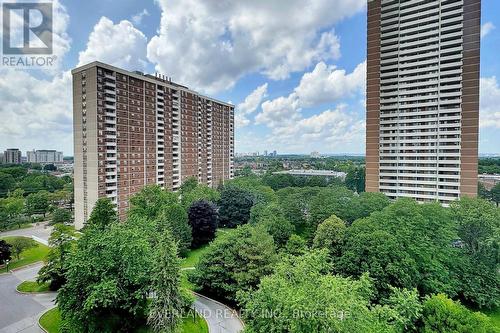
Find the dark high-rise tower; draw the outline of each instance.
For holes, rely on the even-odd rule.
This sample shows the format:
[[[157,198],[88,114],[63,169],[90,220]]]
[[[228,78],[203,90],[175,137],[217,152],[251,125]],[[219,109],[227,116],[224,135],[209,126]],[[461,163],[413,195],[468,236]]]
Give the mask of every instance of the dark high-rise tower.
[[[383,192],[392,198],[411,197],[419,201],[438,201],[445,204],[462,196],[475,196],[477,191],[480,39],[481,0],[368,0],[367,65],[366,190]]]

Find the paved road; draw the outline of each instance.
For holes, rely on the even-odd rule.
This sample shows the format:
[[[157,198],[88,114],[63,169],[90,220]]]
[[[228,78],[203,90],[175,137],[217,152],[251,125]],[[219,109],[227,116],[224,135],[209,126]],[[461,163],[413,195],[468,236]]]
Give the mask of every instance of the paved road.
[[[26,333],[37,333],[42,332],[38,326],[37,322],[40,315],[48,309],[54,306],[55,293],[51,293],[32,295],[24,295],[19,293],[15,290],[18,284],[26,280],[35,280],[39,270],[43,264],[38,264],[28,268],[22,269],[12,273],[4,274],[0,275],[0,333],[15,333],[19,332]]]
[[[220,303],[200,295],[196,294],[196,299],[194,305],[195,310],[206,320],[209,327],[209,333],[238,333],[243,331],[243,325],[237,314],[230,308]]]
[[[43,332],[38,326],[37,322],[40,315],[48,309],[54,306],[55,293],[32,295],[24,295],[17,293],[15,289],[20,282],[28,280],[35,280],[42,264],[38,264],[28,268],[24,268],[10,274],[6,274],[0,275],[0,333],[38,333]],[[209,329],[209,333],[240,333],[243,329],[243,324],[236,314],[228,307],[220,303],[200,295],[196,295],[196,299],[194,305],[195,310],[206,319]],[[0,237],[7,236],[24,236],[28,237],[35,236],[45,240],[48,240],[52,228],[44,225],[41,225],[30,228],[22,229],[0,233]]]
[[[21,236],[30,237],[35,236],[47,241],[49,240],[50,234],[52,230],[52,227],[47,225],[46,223],[39,223],[39,225],[34,225],[33,227],[14,230],[4,232],[0,232],[0,237],[13,236]]]

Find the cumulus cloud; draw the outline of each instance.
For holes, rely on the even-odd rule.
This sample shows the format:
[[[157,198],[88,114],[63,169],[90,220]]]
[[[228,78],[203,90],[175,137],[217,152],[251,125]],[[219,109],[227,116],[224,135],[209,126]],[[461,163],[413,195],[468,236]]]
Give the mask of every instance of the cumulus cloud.
[[[301,101],[301,105],[305,107],[314,105],[318,105],[334,101],[351,96],[357,91],[364,90],[366,79],[366,62],[359,64],[352,73],[347,74],[345,70],[339,69],[335,66],[328,66],[323,62],[319,62],[311,73],[304,73],[299,85],[295,90],[296,94]]]
[[[262,102],[262,112],[258,114],[255,118],[257,124],[266,124],[270,127],[284,126],[298,119],[301,109],[316,106],[327,103],[333,103],[343,99],[351,97],[355,94],[364,91],[366,74],[366,62],[360,63],[351,74],[342,69],[338,69],[334,66],[328,66],[323,62],[319,62],[311,72],[304,73],[299,84],[289,96],[282,96],[273,100]]]
[[[142,12],[138,13],[137,14],[132,16],[132,21],[135,25],[139,25],[141,24],[144,17],[150,16],[150,13],[146,10],[148,9],[144,9]]]
[[[73,151],[72,130],[71,75],[69,71],[48,79],[37,79],[28,72],[9,70],[0,70],[0,99],[2,103],[0,110],[0,116],[4,121],[0,122],[0,141],[2,145],[27,149],[38,148],[48,148],[63,149],[67,154]],[[43,137],[43,142],[39,141]]]
[[[344,18],[361,11],[366,5],[366,0],[311,0],[306,3],[299,0],[255,1],[234,1],[156,0],[162,10],[161,25],[157,35],[148,43],[148,59],[156,65],[156,70],[168,74],[178,81],[185,83],[196,89],[212,92],[229,88],[240,78],[247,73],[259,71],[271,79],[285,79],[293,72],[301,71],[316,62],[340,57],[339,40],[332,27]]]
[[[79,60],[78,67],[93,61],[100,61],[131,70],[143,69],[147,66],[146,54],[147,38],[142,32],[134,27],[131,22],[124,20],[116,24],[106,17],[101,17],[91,33],[85,50],[79,53]]]
[[[259,106],[264,98],[267,97],[267,90],[268,84],[266,83],[256,88],[252,93],[251,93],[246,97],[244,101],[236,106],[235,121],[235,125],[240,128],[247,125],[251,122],[246,116],[256,111]]]
[[[495,76],[487,78],[481,78],[480,83],[480,126],[484,128],[489,127],[496,128],[500,128],[500,87],[496,77]]]
[[[481,30],[480,35],[481,35],[481,39],[487,36],[491,31],[495,29],[495,27],[493,23],[491,22],[486,22],[481,26]]]

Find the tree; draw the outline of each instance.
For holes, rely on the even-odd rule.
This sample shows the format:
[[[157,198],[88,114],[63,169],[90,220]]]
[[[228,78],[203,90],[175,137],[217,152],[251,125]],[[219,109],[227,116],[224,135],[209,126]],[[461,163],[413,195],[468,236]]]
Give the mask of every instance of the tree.
[[[169,231],[165,231],[158,245],[159,247],[154,261],[151,285],[152,291],[155,295],[150,306],[148,317],[148,324],[152,327],[155,332],[178,332],[178,327],[182,317],[183,309],[190,302],[181,294],[180,282],[179,260],[177,256],[177,249]]]
[[[257,286],[261,277],[272,273],[278,259],[272,237],[261,227],[256,227],[249,225],[245,225],[221,234],[208,246],[206,251],[201,257],[199,262],[189,278],[201,290],[206,294],[232,302],[236,300],[237,291],[249,290]]]
[[[111,223],[105,233],[96,228],[87,229],[83,236],[78,240],[74,253],[68,259],[65,276],[67,280],[63,287],[59,290],[57,301],[61,314],[63,325],[69,332],[107,332],[132,331],[137,326],[144,322],[144,313],[147,302],[147,296],[151,290],[150,285],[155,255],[146,233],[134,225]]]
[[[11,249],[12,245],[11,245],[4,240],[2,239],[0,239],[0,264],[4,264],[6,261],[11,259]]]
[[[487,190],[485,186],[484,186],[482,182],[478,182],[478,196],[483,199],[489,200],[491,199],[491,195],[490,191]]]
[[[192,229],[188,222],[188,215],[183,207],[179,204],[174,204],[172,205],[164,206],[155,221],[159,233],[163,234],[168,230],[171,234],[177,245],[177,248],[181,256],[185,256],[192,243]]]
[[[46,164],[43,168],[43,170],[48,171],[57,171],[57,167],[53,164]]]
[[[23,237],[16,237],[8,241],[10,243],[12,250],[13,253],[16,257],[18,261],[20,258],[20,254],[24,251],[31,248],[36,247],[39,245],[33,240],[29,238]]]
[[[107,198],[99,198],[96,202],[89,218],[85,225],[86,229],[90,228],[94,228],[98,229],[103,230],[117,221],[118,219],[114,204]]]
[[[30,194],[26,198],[26,210],[30,215],[37,214],[44,214],[44,218],[49,208],[49,194],[46,190]]]
[[[358,280],[329,275],[331,267],[328,263],[326,251],[313,251],[302,256],[286,258],[283,262],[278,264],[274,274],[262,278],[257,290],[237,293],[242,304],[245,323],[250,332],[260,333],[277,332],[307,333],[314,332],[322,333],[333,332],[395,332],[394,328],[387,322],[380,319],[380,314],[369,306],[369,299],[372,287],[369,279],[365,275]]]
[[[295,231],[295,227],[285,217],[280,206],[275,202],[268,204],[261,203],[252,207],[250,222],[255,224],[259,224],[263,226],[269,234],[273,237],[276,247],[279,248],[283,247],[287,242],[290,237]]]
[[[143,188],[130,199],[130,206],[129,216],[136,215],[153,220],[158,217],[164,206],[166,206],[179,203],[176,193],[166,191],[157,185],[148,185]]]
[[[348,171],[345,180],[346,187],[358,193],[364,192],[365,190],[365,169],[364,167],[362,168],[353,168]]]
[[[419,204],[411,199],[400,199],[380,212],[372,213],[369,217],[355,221],[346,231],[340,257],[335,260],[335,272],[347,276],[359,277],[367,271],[374,280],[378,299],[387,296],[390,291],[390,286],[409,289],[417,288],[421,294],[445,292],[455,297],[457,282],[454,278],[451,268],[456,258],[456,251],[451,247],[452,241],[456,238],[455,227],[449,211],[437,203],[427,204]]]
[[[66,262],[71,252],[75,242],[74,239],[74,232],[72,228],[63,224],[55,224],[49,240],[50,249],[46,263],[40,270],[37,280],[40,283],[49,283],[49,288],[54,291],[59,289],[66,282],[65,273]]]
[[[299,256],[304,254],[308,251],[306,240],[299,236],[300,235],[292,234],[288,240],[288,241],[284,249],[284,253],[294,256]]]
[[[13,176],[10,174],[3,172],[0,171],[0,198],[2,197],[6,197],[9,192],[15,188],[16,182]]]
[[[284,188],[291,187],[295,186],[295,178],[293,175],[285,174],[278,174],[266,173],[262,179],[264,184],[269,186],[274,190],[276,191]]]
[[[188,218],[192,231],[192,245],[194,249],[208,243],[214,239],[218,222],[218,214],[215,205],[205,200],[201,200],[193,203],[190,207],[188,213]]]
[[[235,186],[229,185],[224,187],[221,193],[221,198],[219,202],[219,220],[220,226],[233,228],[248,222],[250,215],[250,210],[254,203],[254,198],[250,192]]]
[[[451,208],[453,219],[457,225],[460,248],[456,249],[460,255],[457,259],[454,271],[458,277],[459,285],[459,293],[462,299],[479,307],[490,307],[500,306],[500,276],[496,270],[500,261],[500,210],[491,203],[481,199],[462,198],[461,200],[452,203]]]
[[[370,216],[369,215],[374,212],[381,211],[391,203],[389,199],[385,194],[376,192],[363,192],[356,198],[358,203],[356,208],[359,210],[354,219]]]
[[[495,203],[497,207],[499,207],[500,199],[500,183],[497,183],[490,191],[491,200]]]
[[[70,211],[66,209],[62,208],[58,208],[53,212],[52,217],[51,225],[57,224],[61,224],[68,223],[71,221],[72,215]]]
[[[423,304],[423,315],[419,326],[419,332],[428,333],[434,332],[449,333],[461,333],[500,332],[500,330],[492,325],[487,316],[479,312],[472,312],[458,302],[455,302],[443,294],[437,294],[427,298]]]
[[[202,184],[199,184],[194,188],[181,194],[181,203],[183,207],[187,210],[193,203],[197,201],[204,200],[216,203],[220,199],[220,195],[218,191],[207,186]]]
[[[313,248],[320,249],[327,249],[327,250],[331,256],[339,256],[341,253],[341,248],[344,240],[344,236],[347,228],[345,223],[340,219],[334,215],[332,215],[327,219],[319,225],[316,231],[313,242]]]
[[[336,188],[327,188],[321,189],[317,195],[312,200],[310,205],[309,226],[311,228],[310,232],[313,233],[316,229],[318,225],[329,217],[334,214],[341,219],[349,223],[355,219],[358,213],[357,205],[353,192],[344,187],[338,187]]]
[[[12,225],[17,224],[19,228],[21,227],[23,220],[20,218],[25,208],[25,201],[23,197],[23,191],[18,189],[10,193],[8,197],[4,199],[0,199],[0,206],[1,212],[6,222],[7,226],[11,226]]]
[[[307,187],[305,188],[286,188],[282,189],[277,192],[278,202],[286,219],[290,221],[295,227],[298,232],[307,234],[308,228],[309,217],[311,208],[311,203],[316,196],[322,189],[318,188]]]
[[[190,177],[188,177],[182,184],[179,190],[181,196],[192,191],[193,190],[198,186],[198,182],[196,178],[192,176]]]

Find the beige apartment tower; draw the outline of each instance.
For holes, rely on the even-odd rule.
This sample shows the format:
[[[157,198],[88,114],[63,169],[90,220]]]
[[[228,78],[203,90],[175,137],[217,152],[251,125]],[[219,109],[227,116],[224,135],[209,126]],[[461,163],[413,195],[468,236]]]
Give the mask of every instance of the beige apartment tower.
[[[462,196],[476,196],[477,188],[478,137],[481,0],[368,0],[367,59],[366,191],[382,192],[392,198],[410,197],[422,202],[439,201],[445,205]]]
[[[201,183],[214,187],[233,177],[234,169],[234,106],[202,95],[161,75],[149,75],[138,72],[130,72],[99,62],[94,62],[73,70],[74,159],[75,211],[75,227],[80,229],[88,218],[98,198],[107,197],[116,205],[119,216],[123,220],[129,207],[129,198],[148,184],[157,184],[166,189],[176,191],[187,177],[195,177]]]

